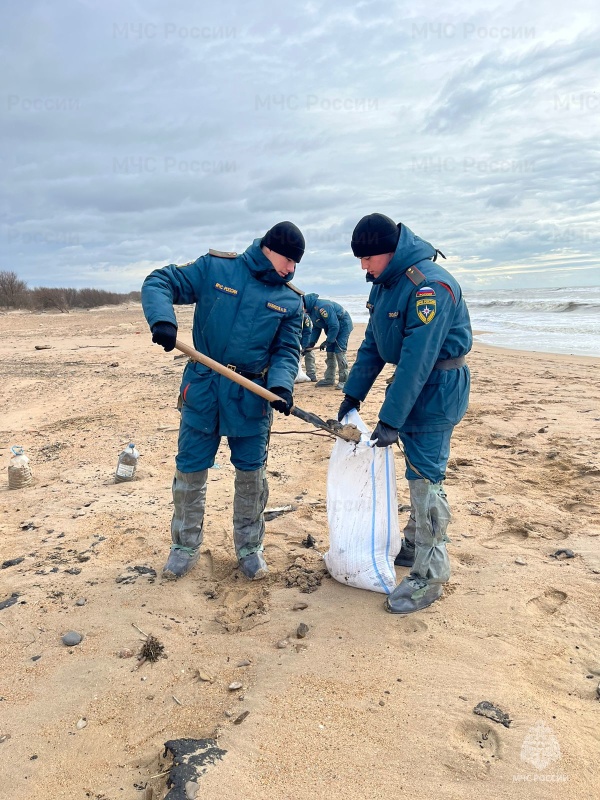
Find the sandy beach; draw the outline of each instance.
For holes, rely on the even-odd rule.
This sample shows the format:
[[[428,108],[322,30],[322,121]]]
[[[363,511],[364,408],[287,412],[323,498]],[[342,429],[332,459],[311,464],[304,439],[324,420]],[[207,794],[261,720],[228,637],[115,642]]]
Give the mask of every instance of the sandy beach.
[[[423,612],[402,619],[383,612],[383,595],[347,588],[326,576],[321,554],[327,550],[326,477],[332,441],[295,419],[275,415],[269,458],[270,508],[293,505],[295,509],[268,521],[265,550],[271,576],[251,585],[237,571],[232,539],[233,469],[225,441],[210,476],[202,560],[191,575],[174,584],[159,580],[170,542],[171,488],[179,416],[175,405],[184,362],[153,344],[139,304],[119,307],[64,314],[11,313],[0,316],[0,464],[0,604],[16,593],[15,603],[0,609],[0,715],[1,797],[10,800],[130,800],[164,799],[171,760],[163,755],[165,741],[181,738],[215,738],[223,754],[201,779],[198,798],[288,799],[474,798],[597,798],[599,790],[600,578],[600,359],[519,352],[476,345],[468,360],[472,371],[471,406],[455,433],[446,486],[453,511],[449,548],[453,573],[442,599]],[[300,383],[296,388],[296,404],[327,419],[336,415],[341,392]],[[8,491],[7,471],[12,444],[24,446],[35,480],[27,489]],[[141,453],[135,480],[114,484],[117,456],[131,440]],[[375,425],[390,366],[378,380],[361,411],[367,424]],[[147,633],[159,638],[167,657],[139,665],[136,657]],[[472,712],[480,701],[489,701],[510,715],[509,728]],[[181,338],[190,342],[191,308],[178,310]],[[398,504],[409,502],[402,464],[397,456]],[[352,364],[365,327],[359,324],[351,337],[349,359]],[[60,639],[69,630],[83,634],[83,642],[68,648]],[[561,548],[573,551],[573,558],[551,557]],[[302,546],[309,533],[317,541],[315,550]],[[307,636],[297,639],[298,624],[309,626]],[[325,354],[317,354],[321,376]]]

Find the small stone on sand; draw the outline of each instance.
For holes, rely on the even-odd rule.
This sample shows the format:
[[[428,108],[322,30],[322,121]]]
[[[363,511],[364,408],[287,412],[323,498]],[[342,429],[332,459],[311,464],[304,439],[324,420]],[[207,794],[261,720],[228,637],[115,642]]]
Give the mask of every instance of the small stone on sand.
[[[69,647],[78,645],[83,639],[83,636],[79,633],[74,631],[70,631],[62,636],[62,641],[64,645]]]
[[[301,623],[298,627],[296,632],[296,636],[299,638],[305,638],[309,630],[309,628],[305,623]]]

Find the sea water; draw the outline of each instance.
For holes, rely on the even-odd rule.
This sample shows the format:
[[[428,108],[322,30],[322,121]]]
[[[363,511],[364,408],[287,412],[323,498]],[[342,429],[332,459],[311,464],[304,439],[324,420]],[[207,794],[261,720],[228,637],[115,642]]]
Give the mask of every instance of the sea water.
[[[464,296],[469,309],[473,330],[480,332],[474,338],[484,343],[514,349],[600,357],[600,287],[566,287],[547,289],[522,289],[465,291]],[[331,297],[347,309],[355,323],[368,323],[368,312],[366,308],[367,292],[363,295],[352,295]]]

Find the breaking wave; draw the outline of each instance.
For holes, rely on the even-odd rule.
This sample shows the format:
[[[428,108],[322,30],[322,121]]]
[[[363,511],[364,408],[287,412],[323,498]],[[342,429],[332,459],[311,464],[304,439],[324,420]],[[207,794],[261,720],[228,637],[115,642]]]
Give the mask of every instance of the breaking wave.
[[[526,310],[544,313],[563,313],[600,311],[600,302],[567,301],[543,300],[537,300],[533,299],[527,300],[506,300],[496,299],[490,300],[478,299],[466,296],[465,298],[469,308],[506,310]]]

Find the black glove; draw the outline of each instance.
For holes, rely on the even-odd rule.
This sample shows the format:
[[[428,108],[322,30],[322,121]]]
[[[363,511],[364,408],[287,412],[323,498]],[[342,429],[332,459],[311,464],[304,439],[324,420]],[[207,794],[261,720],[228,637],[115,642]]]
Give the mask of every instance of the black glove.
[[[319,349],[322,351],[326,349],[327,345],[327,341],[325,341],[320,345]]]
[[[360,401],[346,394],[341,404],[338,413],[338,421],[341,422],[341,421],[347,413],[353,409],[360,409]]]
[[[177,327],[171,323],[167,322],[157,322],[152,328],[152,340],[153,342],[163,346],[165,351],[172,351],[175,347],[177,335]]]
[[[279,396],[282,400],[270,401],[270,406],[279,412],[289,416],[293,403],[293,394],[288,390],[281,387],[274,387],[269,390]]]
[[[399,435],[398,429],[394,428],[379,420],[377,425],[371,436],[371,441],[377,440],[375,445],[379,447],[384,447],[392,445],[398,441]]]

